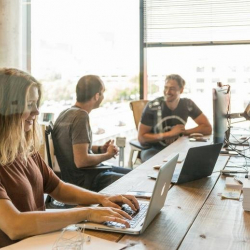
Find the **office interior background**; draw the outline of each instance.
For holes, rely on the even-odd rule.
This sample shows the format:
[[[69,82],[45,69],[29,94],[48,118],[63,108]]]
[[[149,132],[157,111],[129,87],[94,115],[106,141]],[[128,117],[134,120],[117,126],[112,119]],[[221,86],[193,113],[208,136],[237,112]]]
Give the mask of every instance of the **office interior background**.
[[[250,1],[236,0],[209,0],[205,1],[199,0],[162,0],[7,0],[0,0],[0,67],[15,67],[29,72],[43,84],[44,91],[41,108],[40,123],[44,121],[43,113],[52,113],[55,120],[61,111],[72,105],[75,100],[75,86],[80,77],[87,74],[95,74],[100,76],[104,82],[106,87],[105,98],[100,108],[95,110],[90,114],[94,135],[94,140],[99,142],[113,136],[124,136],[128,138],[136,136],[132,113],[129,107],[130,101],[144,98],[150,100],[162,95],[166,75],[174,73],[179,74],[186,80],[186,86],[182,97],[192,98],[213,124],[212,88],[216,87],[218,82],[231,86],[231,112],[243,112],[250,99]],[[192,125],[191,120],[187,126]]]

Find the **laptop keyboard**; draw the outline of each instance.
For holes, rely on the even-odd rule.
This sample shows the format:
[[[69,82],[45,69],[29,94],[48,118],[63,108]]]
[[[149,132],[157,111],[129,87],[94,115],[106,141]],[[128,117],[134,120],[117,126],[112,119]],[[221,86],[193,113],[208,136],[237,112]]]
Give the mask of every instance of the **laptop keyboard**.
[[[147,212],[148,208],[148,204],[146,203],[141,203],[139,204],[140,208],[137,212],[133,211],[127,204],[125,204],[122,206],[122,210],[128,213],[132,218],[131,220],[127,219],[126,219],[130,225],[130,228],[135,228],[138,224],[145,216]],[[125,227],[125,225],[123,224],[111,221],[108,221],[103,224],[110,227],[126,228]]]

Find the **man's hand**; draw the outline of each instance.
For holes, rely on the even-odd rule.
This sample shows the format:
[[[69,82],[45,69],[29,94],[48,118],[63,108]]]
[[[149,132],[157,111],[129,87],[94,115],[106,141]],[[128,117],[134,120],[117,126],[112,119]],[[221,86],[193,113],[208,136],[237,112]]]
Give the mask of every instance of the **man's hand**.
[[[119,151],[117,146],[115,145],[114,144],[114,140],[111,140],[111,141],[107,149],[107,153],[110,155],[110,159],[111,158],[117,155]]]
[[[180,137],[178,136],[173,136],[175,137],[171,137],[166,139],[165,140],[166,145],[169,145],[175,141]]]
[[[184,134],[185,132],[185,126],[181,124],[180,124],[173,126],[171,129],[171,133],[173,137],[175,136],[179,136],[180,134]]]
[[[109,146],[111,142],[111,140],[109,140],[102,146],[101,147],[101,151],[102,153],[106,153]]]
[[[126,204],[130,206],[134,211],[137,211],[139,208],[139,204],[136,198],[132,195],[113,195],[109,196],[103,196],[102,200],[101,198],[100,204],[105,207],[111,207],[119,209],[122,207],[117,204]]]

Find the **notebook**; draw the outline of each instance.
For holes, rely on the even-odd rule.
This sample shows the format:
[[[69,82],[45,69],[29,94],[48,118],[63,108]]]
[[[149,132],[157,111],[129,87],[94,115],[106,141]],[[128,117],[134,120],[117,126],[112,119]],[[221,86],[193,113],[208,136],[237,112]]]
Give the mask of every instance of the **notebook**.
[[[90,222],[84,223],[86,229],[99,230],[104,231],[125,233],[128,234],[139,234],[143,233],[148,226],[155,217],[160,211],[164,205],[175,168],[178,157],[178,153],[175,156],[163,165],[159,171],[158,177],[155,183],[154,189],[150,201],[148,200],[143,201],[139,201],[140,207],[140,211],[130,216],[134,219],[128,221],[130,224],[130,228],[126,228],[123,224],[112,222],[106,222],[103,224],[92,223]],[[138,218],[137,222],[133,221]],[[84,225],[78,224],[79,227]]]
[[[178,184],[184,183],[200,179],[211,175],[213,171],[214,167],[216,163],[222,147],[223,143],[218,143],[214,144],[202,146],[190,148],[187,153],[185,160],[181,169],[176,169],[176,170],[171,181],[171,183]],[[151,178],[156,179],[157,177],[157,173],[148,176]]]

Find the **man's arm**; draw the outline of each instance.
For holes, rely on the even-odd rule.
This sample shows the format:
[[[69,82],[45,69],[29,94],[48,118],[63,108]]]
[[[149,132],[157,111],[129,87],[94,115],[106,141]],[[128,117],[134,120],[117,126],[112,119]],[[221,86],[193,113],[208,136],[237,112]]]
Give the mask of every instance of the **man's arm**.
[[[117,149],[113,142],[111,142],[108,147],[106,152],[105,152],[101,154],[89,154],[88,151],[89,144],[87,143],[77,144],[73,145],[73,148],[74,162],[77,167],[77,168],[81,168],[86,167],[95,166],[101,163],[102,162],[107,160],[117,155]]]
[[[148,143],[153,143],[158,142],[164,140],[171,139],[169,138],[175,137],[182,133],[184,133],[185,129],[184,130],[184,125],[177,125],[173,127],[172,127],[171,131],[160,133],[155,134],[151,132],[152,127],[142,124],[143,123],[139,123],[138,132],[138,139],[141,144],[144,145]]]
[[[194,118],[195,123],[199,126],[189,129],[185,130],[184,135],[189,135],[193,133],[202,133],[204,135],[210,135],[212,132],[212,127],[207,118],[202,112],[195,120]]]

